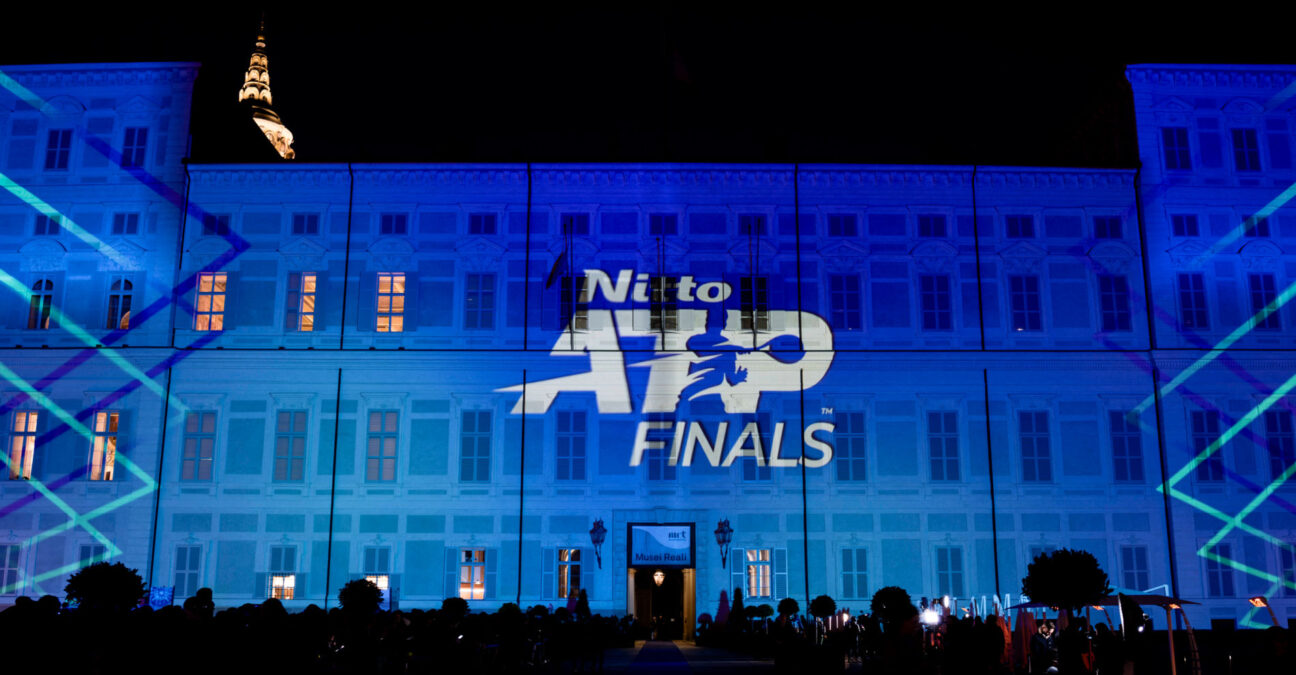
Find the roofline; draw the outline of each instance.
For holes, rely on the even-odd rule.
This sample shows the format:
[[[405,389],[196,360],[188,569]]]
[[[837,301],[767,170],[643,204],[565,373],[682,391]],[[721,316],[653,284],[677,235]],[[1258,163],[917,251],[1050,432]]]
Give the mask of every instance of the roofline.
[[[1249,71],[1296,72],[1296,65],[1272,64],[1228,64],[1206,63],[1138,63],[1127,65],[1126,70],[1180,70],[1184,69],[1205,70],[1224,72]]]
[[[202,64],[198,62],[95,62],[93,63],[38,64],[26,64],[0,65],[0,70],[14,72],[55,72],[65,70],[78,70],[87,71],[100,70],[173,69],[200,68]]]
[[[1137,168],[1048,167],[985,165],[840,164],[828,163],[799,164],[789,163],[728,163],[574,162],[570,163],[529,163],[532,170],[628,170],[681,171],[714,170],[751,172],[804,170],[809,171],[899,171],[992,172],[1075,173],[1129,175],[1136,174]],[[526,170],[528,163],[365,162],[359,163],[336,162],[316,163],[276,162],[272,163],[198,163],[189,163],[189,171],[342,171],[347,169],[380,171],[405,170],[491,171],[508,170]]]

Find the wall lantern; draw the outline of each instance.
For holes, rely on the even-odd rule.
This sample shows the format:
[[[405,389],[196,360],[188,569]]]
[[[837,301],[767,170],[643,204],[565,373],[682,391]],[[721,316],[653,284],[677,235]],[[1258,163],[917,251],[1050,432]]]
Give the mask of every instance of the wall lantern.
[[[662,570],[658,569],[653,573],[652,577],[654,582],[656,586],[660,587],[663,583],[665,578],[665,574]]]
[[[602,518],[594,521],[593,526],[589,532],[591,542],[593,546],[596,557],[598,568],[601,569],[601,548],[606,538],[607,530],[604,526]]]
[[[718,526],[714,532],[717,544],[720,548],[722,559],[722,568],[727,566],[727,558],[734,530],[730,526],[728,518],[718,522]]]

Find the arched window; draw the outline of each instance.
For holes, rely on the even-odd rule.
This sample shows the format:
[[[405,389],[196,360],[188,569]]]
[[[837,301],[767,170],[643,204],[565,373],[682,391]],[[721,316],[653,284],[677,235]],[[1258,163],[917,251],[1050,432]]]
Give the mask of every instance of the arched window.
[[[126,278],[117,278],[111,283],[109,298],[107,323],[106,328],[112,330],[124,330],[130,327],[130,316],[133,293],[133,283]]]
[[[30,302],[28,329],[39,330],[46,330],[50,328],[50,317],[54,287],[53,281],[46,279],[40,279],[33,284]]]

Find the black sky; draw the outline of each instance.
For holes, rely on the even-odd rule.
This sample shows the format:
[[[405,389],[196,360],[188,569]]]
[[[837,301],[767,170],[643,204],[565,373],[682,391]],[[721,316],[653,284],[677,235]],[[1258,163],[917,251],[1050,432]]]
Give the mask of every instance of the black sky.
[[[272,6],[266,9],[272,89],[277,111],[294,133],[300,161],[602,161],[950,163],[1134,167],[1134,132],[1124,66],[1136,62],[1296,63],[1286,20],[1258,21],[1251,12],[1201,14],[1041,8],[1028,13],[947,15],[932,5],[907,15],[787,2],[782,7],[694,2],[633,5],[559,3],[440,5],[400,11],[355,4],[342,11]],[[195,95],[193,154],[195,161],[236,161],[228,135],[247,133],[234,105],[261,9],[232,3],[200,7],[119,5],[85,9],[48,2],[49,8],[6,9],[0,63],[192,60],[204,63]]]

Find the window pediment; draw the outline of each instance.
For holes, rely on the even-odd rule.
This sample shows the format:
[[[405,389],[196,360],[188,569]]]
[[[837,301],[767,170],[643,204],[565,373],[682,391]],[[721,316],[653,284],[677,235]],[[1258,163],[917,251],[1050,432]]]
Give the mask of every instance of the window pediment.
[[[387,271],[413,269],[414,246],[406,239],[401,237],[385,237],[374,242],[368,249],[370,271]]]
[[[1099,265],[1101,271],[1106,273],[1121,274],[1127,273],[1131,267],[1133,261],[1136,257],[1134,251],[1126,245],[1116,242],[1103,242],[1092,247],[1088,253],[1089,257]]]
[[[130,271],[142,271],[145,267],[144,257],[147,251],[144,247],[130,240],[117,237],[104,241],[105,247],[100,251],[105,254],[98,257],[98,271],[105,272]]]
[[[1007,271],[1015,273],[1038,273],[1046,256],[1046,251],[1036,244],[1025,242],[1016,242],[1001,250],[999,254]]]
[[[30,241],[21,247],[20,270],[25,271],[40,272],[59,271],[66,269],[66,248],[59,242],[49,238],[43,238]]]
[[[225,238],[217,236],[207,236],[199,239],[189,248],[187,266],[194,268],[204,268],[221,256],[226,254],[231,248],[230,242]]]
[[[1167,252],[1174,266],[1181,269],[1200,268],[1210,251],[1207,245],[1199,241],[1194,240],[1184,242],[1170,248]]]
[[[925,241],[912,248],[911,253],[919,270],[925,272],[949,272],[957,255],[957,248],[945,241]]]
[[[325,256],[328,249],[313,238],[303,237],[296,237],[289,240],[278,249],[289,269],[322,269],[325,265]]]
[[[1266,240],[1252,240],[1243,245],[1238,252],[1241,258],[1244,269],[1252,271],[1272,271],[1276,269],[1278,261],[1283,252],[1276,243]]]

